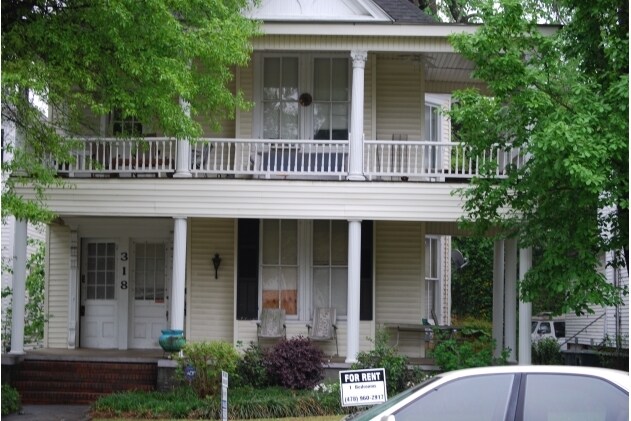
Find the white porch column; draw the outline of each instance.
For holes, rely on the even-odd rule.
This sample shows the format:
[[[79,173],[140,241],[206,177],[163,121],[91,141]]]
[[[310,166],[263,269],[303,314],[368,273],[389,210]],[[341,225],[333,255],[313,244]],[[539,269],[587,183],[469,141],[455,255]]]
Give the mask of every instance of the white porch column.
[[[177,151],[176,170],[173,178],[190,178],[193,176],[190,172],[190,144],[189,139],[177,140]],[[182,109],[186,115],[190,117],[190,104],[181,98],[180,98],[179,102]]]
[[[518,360],[518,365],[531,365],[531,330],[532,308],[532,303],[527,303],[520,300],[519,305],[519,337]],[[526,249],[520,249],[519,254],[519,278],[520,282],[524,280],[525,275],[532,265],[532,251],[531,247]]]
[[[517,328],[516,324],[517,302],[517,245],[515,239],[507,239],[505,242],[505,310],[504,331],[505,347],[509,349],[508,361],[511,363],[517,363],[516,357],[517,343],[516,336]]]
[[[15,218],[13,261],[12,288],[12,316],[11,347],[10,354],[24,354],[24,336],[25,294],[26,269],[27,245],[27,220]]]
[[[504,314],[504,240],[496,240],[494,244],[493,277],[492,332],[492,337],[495,341],[494,352],[494,357],[500,357],[504,344],[503,338],[504,322],[503,318]]]
[[[350,156],[348,180],[357,181],[361,181],[365,180],[363,173],[363,154],[364,94],[364,72],[367,55],[367,51],[352,51],[351,56],[353,64],[352,83],[351,113],[350,132]]]
[[[186,251],[187,239],[187,219],[183,217],[174,217],[173,256],[173,266],[171,296],[171,312],[170,319],[171,329],[184,329],[185,288]]]
[[[360,287],[361,265],[361,221],[357,220],[349,221],[348,256],[348,283],[347,306],[347,342],[346,363],[352,363],[357,361],[357,355],[359,351],[360,308]]]

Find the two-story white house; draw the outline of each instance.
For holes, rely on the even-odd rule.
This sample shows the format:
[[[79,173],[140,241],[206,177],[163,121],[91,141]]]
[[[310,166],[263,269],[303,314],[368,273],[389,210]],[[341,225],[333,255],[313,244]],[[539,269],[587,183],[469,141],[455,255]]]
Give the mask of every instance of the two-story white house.
[[[262,21],[262,35],[252,40],[253,52],[249,66],[235,69],[234,90],[242,92],[255,106],[222,124],[222,130],[191,142],[162,137],[159,129],[121,118],[117,112],[92,118],[98,133],[88,133],[74,163],[50,162],[73,188],[52,188],[47,194],[47,205],[59,216],[47,229],[46,349],[154,349],[162,328],[183,329],[188,341],[211,340],[247,343],[257,341],[257,322],[262,308],[284,308],[288,337],[305,334],[315,307],[336,307],[340,356],[352,363],[360,351],[371,349],[376,330],[385,325],[420,324],[423,319],[435,319],[438,324],[449,324],[450,236],[461,235],[456,222],[463,216],[462,199],[453,193],[475,175],[479,160],[496,160],[501,164],[520,157],[518,151],[491,151],[483,156],[473,156],[451,139],[450,123],[438,110],[449,107],[452,91],[467,87],[486,88],[471,76],[472,64],[456,53],[448,41],[449,34],[476,31],[476,25],[441,24],[404,0],[263,1],[250,15]],[[515,350],[515,308],[503,308],[504,287],[497,289],[499,308],[495,319],[507,317],[508,346]],[[423,357],[427,349],[421,335],[403,335],[398,345],[410,357]],[[504,247],[496,248],[496,267],[504,266]],[[336,354],[335,342],[320,344],[328,355]],[[143,136],[141,141],[118,136],[132,131]],[[505,265],[515,268],[515,245]],[[516,275],[512,270],[512,303]],[[525,331],[529,339],[529,315]]]

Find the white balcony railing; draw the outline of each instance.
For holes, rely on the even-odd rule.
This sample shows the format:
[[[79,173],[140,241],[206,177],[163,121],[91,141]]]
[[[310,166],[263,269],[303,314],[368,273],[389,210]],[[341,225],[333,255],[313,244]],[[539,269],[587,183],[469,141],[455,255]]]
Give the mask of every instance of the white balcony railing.
[[[231,139],[203,138],[189,144],[190,158],[188,171],[195,177],[221,176],[230,177],[336,179],[342,180],[348,175],[349,155],[349,141]],[[485,164],[493,164],[496,178],[506,177],[508,163],[523,165],[523,156],[518,148],[504,150],[494,149],[477,156],[473,155],[470,148],[457,143],[443,142],[382,140],[364,140],[363,171],[368,180],[399,179],[422,181],[426,180],[467,179],[477,176]],[[115,138],[90,138],[80,139],[80,146],[72,152],[72,159],[66,162],[49,161],[59,174],[67,176],[123,175],[171,176],[176,170],[178,150],[176,139],[152,137],[135,140]]]

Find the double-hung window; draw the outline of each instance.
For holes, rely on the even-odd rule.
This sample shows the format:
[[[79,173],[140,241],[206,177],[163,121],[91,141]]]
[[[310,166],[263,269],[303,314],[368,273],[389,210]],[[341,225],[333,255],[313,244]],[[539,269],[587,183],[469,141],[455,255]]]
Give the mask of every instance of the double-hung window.
[[[262,308],[283,308],[288,316],[296,316],[298,309],[298,224],[296,220],[262,220],[262,227],[263,244],[262,251]]]
[[[322,221],[318,220],[313,222],[313,291],[312,304],[313,308],[322,307],[336,307],[338,316],[347,316],[348,250],[348,229],[346,221]]]
[[[439,247],[440,241],[438,237],[425,237],[425,279],[426,289],[425,293],[426,299],[426,317],[429,319],[433,319],[436,312],[439,293],[440,275],[440,254]],[[434,322],[439,323],[436,319]]]

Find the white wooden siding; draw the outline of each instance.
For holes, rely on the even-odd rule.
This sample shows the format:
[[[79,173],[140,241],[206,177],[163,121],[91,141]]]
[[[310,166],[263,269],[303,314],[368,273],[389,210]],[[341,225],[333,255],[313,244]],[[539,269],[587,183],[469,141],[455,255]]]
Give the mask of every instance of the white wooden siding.
[[[212,340],[219,340],[233,342],[234,298],[234,283],[235,267],[234,242],[235,220],[231,219],[191,219],[189,233],[190,239],[190,262],[188,274],[188,291],[187,336],[191,341]],[[215,279],[215,272],[212,260],[215,253],[219,253],[222,260],[218,273],[218,279]]]
[[[424,240],[425,232],[423,224],[419,223],[391,222],[378,221],[376,225],[376,289],[375,294],[376,306],[375,317],[377,328],[383,327],[383,323],[421,323],[424,312],[425,293],[424,282]],[[424,356],[424,342],[421,334],[416,332],[401,334],[398,346],[400,351],[412,357]],[[397,333],[393,333],[393,344]]]
[[[49,226],[47,243],[48,242],[46,261],[46,286],[45,313],[50,317],[46,324],[44,346],[50,348],[68,348],[68,328],[69,290],[68,290],[70,271],[70,231],[68,227],[55,224]]]
[[[238,79],[237,83],[246,100],[253,101],[254,97],[253,87],[254,79],[253,60],[250,60],[249,65],[244,68],[239,68],[237,74]],[[253,114],[252,110],[248,111],[238,110],[238,118],[237,116],[238,126],[236,129],[236,137],[239,138],[247,138],[245,139],[253,138]]]

